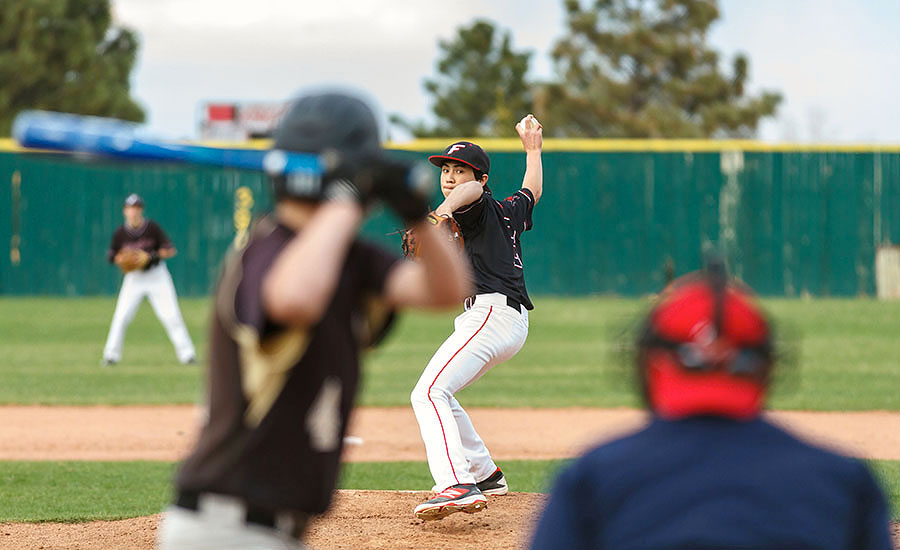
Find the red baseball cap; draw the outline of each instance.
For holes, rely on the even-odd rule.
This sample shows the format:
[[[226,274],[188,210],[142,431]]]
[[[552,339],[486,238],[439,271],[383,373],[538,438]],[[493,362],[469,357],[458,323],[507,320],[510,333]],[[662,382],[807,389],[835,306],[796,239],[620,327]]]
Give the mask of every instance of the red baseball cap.
[[[460,141],[452,144],[446,148],[443,154],[430,156],[428,160],[437,167],[441,167],[445,163],[449,161],[455,161],[470,166],[474,171],[489,174],[490,164],[489,157],[483,149],[476,144],[466,141]]]
[[[696,415],[711,415],[742,419],[756,417],[762,409],[773,361],[770,327],[766,317],[747,291],[731,283],[718,291],[705,280],[695,277],[680,285],[677,281],[651,312],[639,344],[639,363],[646,396],[653,411],[663,418],[672,419]]]

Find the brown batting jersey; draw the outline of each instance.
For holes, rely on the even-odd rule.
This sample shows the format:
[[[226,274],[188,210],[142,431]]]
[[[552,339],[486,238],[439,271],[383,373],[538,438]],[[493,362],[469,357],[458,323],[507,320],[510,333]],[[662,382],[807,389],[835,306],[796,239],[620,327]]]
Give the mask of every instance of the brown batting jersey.
[[[126,224],[121,225],[114,231],[107,254],[108,261],[112,263],[116,254],[122,249],[130,248],[141,249],[149,253],[158,252],[160,248],[169,248],[173,246],[168,237],[159,225],[152,220],[144,219],[143,223],[137,228],[130,227]]]
[[[241,497],[251,505],[271,510],[298,510],[308,513],[321,513],[327,508],[337,477],[343,440],[359,377],[359,351],[378,342],[388,329],[394,314],[380,300],[387,275],[398,258],[359,240],[351,244],[334,296],[322,319],[314,327],[302,328],[280,325],[268,319],[263,309],[261,287],[266,272],[296,233],[266,217],[256,225],[248,245],[240,252],[233,252],[226,261],[216,292],[210,339],[209,417],[193,453],[185,461],[176,480],[180,492],[209,492]]]

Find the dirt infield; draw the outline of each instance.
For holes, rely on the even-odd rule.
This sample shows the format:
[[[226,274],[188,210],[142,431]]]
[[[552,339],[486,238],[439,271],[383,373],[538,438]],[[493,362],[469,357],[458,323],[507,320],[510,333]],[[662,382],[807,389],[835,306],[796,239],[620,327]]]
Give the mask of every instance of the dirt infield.
[[[191,406],[163,406],[159,407],[0,407],[0,460],[179,460],[191,446],[203,413]],[[428,494],[421,492],[339,491],[331,512],[313,523],[307,539],[312,548],[457,548],[464,544],[469,550],[497,550],[521,548],[544,499],[541,494],[515,493],[502,497],[491,497],[487,511],[475,515],[457,514],[439,522],[422,523],[411,515],[412,508]],[[548,459],[574,456],[590,445],[643,425],[647,417],[639,410],[567,409],[471,409],[470,415],[498,461],[517,459]],[[831,413],[774,412],[769,417],[802,436],[852,455],[875,459],[900,459],[900,413],[878,412]],[[0,524],[0,548],[87,549],[153,549],[159,515],[120,521],[74,524]],[[348,433],[354,437],[344,457],[349,461],[424,460],[424,451],[413,414],[408,408],[361,408],[356,413]],[[895,546],[900,548],[900,526],[894,525]]]
[[[427,495],[420,492],[338,491],[330,512],[313,523],[305,540],[312,550],[418,549],[441,550],[519,550],[523,548],[531,532],[533,521],[540,509],[544,495],[514,492],[500,497],[489,497],[488,509],[475,515],[457,514],[436,522],[424,522],[414,519],[408,512]],[[159,515],[124,520],[75,524],[0,524],[0,549],[53,549],[76,550],[121,549],[149,550],[154,548]],[[900,549],[900,524],[893,524],[894,547]]]
[[[305,541],[313,550],[336,549],[358,550],[367,549],[411,549],[456,550],[460,548],[479,550],[514,550],[523,548],[530,534],[532,518],[538,513],[543,501],[543,494],[513,493],[500,497],[490,497],[487,510],[471,515],[459,513],[440,521],[424,522],[413,518],[410,511],[429,494],[421,492],[339,491],[330,512],[312,523]],[[76,524],[0,524],[0,549],[46,548],[71,550],[106,549],[153,549],[160,515],[119,521]]]
[[[0,460],[179,460],[190,449],[203,418],[201,409],[191,406],[103,407],[49,407],[11,406],[0,408]],[[497,460],[566,458],[575,455],[591,445],[640,426],[646,421],[646,415],[638,410],[581,408],[553,409],[510,409],[475,408],[467,410]],[[806,438],[861,458],[900,460],[900,412],[795,412],[769,412],[770,418]],[[345,461],[381,461],[424,460],[425,452],[411,408],[369,408],[357,409],[348,432],[360,444],[347,445]]]

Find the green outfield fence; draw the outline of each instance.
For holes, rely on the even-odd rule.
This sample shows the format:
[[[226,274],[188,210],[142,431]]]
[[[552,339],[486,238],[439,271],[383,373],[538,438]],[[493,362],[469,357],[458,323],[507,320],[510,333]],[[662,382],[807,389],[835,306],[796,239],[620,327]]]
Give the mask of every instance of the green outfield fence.
[[[667,277],[699,268],[704,250],[713,245],[726,254],[732,270],[763,295],[874,296],[876,250],[900,243],[900,147],[773,145],[740,141],[652,141],[547,140],[543,157],[545,194],[534,215],[534,230],[522,236],[528,285],[532,293],[579,295],[596,293],[639,294],[660,290]],[[254,218],[272,206],[266,182],[260,174],[231,169],[152,163],[87,162],[60,155],[25,153],[7,141],[0,144],[0,295],[87,295],[116,293],[120,280],[119,272],[107,263],[105,253],[113,229],[122,222],[121,203],[133,191],[144,196],[147,216],[160,222],[180,252],[168,264],[180,295],[202,295],[211,290],[224,252]],[[516,140],[481,140],[492,157],[490,185],[498,198],[512,194],[520,185],[525,160]],[[399,250],[398,221],[378,207],[363,227],[364,234]],[[392,147],[392,155],[419,160],[442,149],[448,140],[427,140]]]

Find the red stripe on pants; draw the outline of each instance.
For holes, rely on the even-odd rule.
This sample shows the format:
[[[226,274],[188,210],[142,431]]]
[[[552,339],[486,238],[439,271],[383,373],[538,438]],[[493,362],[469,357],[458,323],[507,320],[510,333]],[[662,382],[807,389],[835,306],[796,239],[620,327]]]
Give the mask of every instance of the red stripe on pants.
[[[491,306],[485,320],[479,328],[451,357],[440,370],[429,387],[426,394],[434,409],[439,422],[444,440],[447,457],[453,472],[454,478],[459,485],[459,482],[452,464],[452,459],[450,458],[449,447],[447,443],[446,434],[444,430],[443,424],[434,401],[431,398],[430,392],[440,375],[447,366],[480,331],[484,327],[492,312],[492,306]]]

